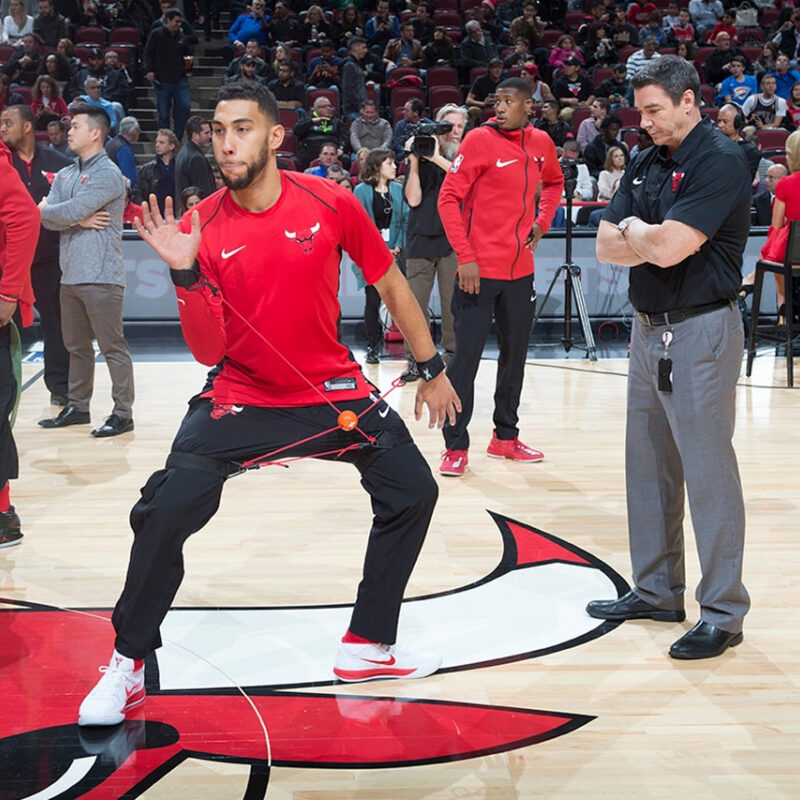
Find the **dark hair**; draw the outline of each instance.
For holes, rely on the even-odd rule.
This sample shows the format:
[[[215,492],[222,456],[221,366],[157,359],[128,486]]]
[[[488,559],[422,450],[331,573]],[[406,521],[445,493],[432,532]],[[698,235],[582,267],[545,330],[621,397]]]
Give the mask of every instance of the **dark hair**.
[[[78,115],[86,115],[88,119],[88,126],[93,129],[96,128],[101,130],[103,141],[108,137],[111,127],[110,119],[108,113],[101,107],[86,103],[82,103],[72,107],[72,114],[73,118]]]
[[[502,60],[498,58],[493,58],[487,63],[487,68],[490,68],[498,66],[504,66],[504,64]]]
[[[743,66],[746,66],[746,62],[744,56],[735,55],[730,59],[730,63],[734,62],[735,61]]]
[[[531,96],[531,86],[525,81],[518,77],[512,77],[504,80],[499,83],[496,90],[506,89],[518,92],[529,97]]]
[[[221,86],[217,96],[217,102],[228,100],[246,100],[255,102],[260,110],[271,124],[278,124],[280,117],[277,101],[271,91],[257,81],[243,80]]]
[[[320,49],[326,48],[327,49],[336,49],[336,45],[334,41],[330,39],[323,39],[320,44]]]
[[[411,110],[417,113],[422,114],[425,108],[425,107],[421,100],[417,98],[413,98],[409,101],[411,106]]]
[[[169,21],[177,17],[181,17],[183,16],[180,10],[174,7],[167,10],[164,14],[165,19]]]
[[[17,104],[6,107],[6,110],[15,110],[19,115],[22,122],[30,122],[35,128],[35,118],[30,106],[22,104]]]
[[[600,128],[601,131],[607,130],[610,126],[616,124],[620,129],[623,125],[622,121],[620,117],[612,114],[613,115],[608,116],[601,121]]]
[[[360,105],[359,110],[369,106],[375,107],[377,110],[377,103],[374,99],[366,98]]]
[[[699,107],[700,95],[700,85],[698,73],[694,65],[679,56],[667,55],[646,63],[631,79],[631,84],[635,90],[650,85],[656,85],[663,89],[674,105],[678,105],[685,91],[690,90],[694,95],[694,104]]]
[[[44,82],[50,85],[52,97],[57,98],[61,97],[61,88],[58,82],[49,75],[39,75],[34,84],[32,90],[32,95],[36,100],[41,100],[42,96],[41,86]]]
[[[291,60],[280,61],[277,65],[278,71],[282,67],[287,67],[293,75],[295,71],[295,63]]]
[[[394,159],[394,151],[384,148],[377,148],[370,151],[360,175],[359,180],[373,186],[377,185],[379,178],[381,166],[388,158]]]
[[[185,129],[187,141],[190,141],[193,135],[201,133],[203,126],[209,124],[209,122],[201,117],[193,114],[187,121],[185,125]],[[218,100],[220,99],[218,95]]]
[[[560,111],[560,104],[555,100],[545,100],[542,104],[543,108],[545,106],[553,107],[554,106],[558,112],[559,109]]]
[[[332,146],[338,154],[338,146],[336,142],[332,140],[327,140],[322,142],[319,148],[319,152],[320,154],[325,147]]]
[[[190,197],[197,195],[202,200],[206,195],[198,186],[188,186],[183,190],[179,199],[179,210],[182,215],[187,210],[186,205]]]
[[[47,125],[48,129],[50,126],[57,125],[62,133],[67,133],[68,129],[66,125],[62,120],[58,119],[54,119],[49,121]]]
[[[362,37],[358,36],[352,36],[349,41],[349,46],[348,44],[349,49],[352,49],[354,45],[359,44],[366,44],[366,40]]]

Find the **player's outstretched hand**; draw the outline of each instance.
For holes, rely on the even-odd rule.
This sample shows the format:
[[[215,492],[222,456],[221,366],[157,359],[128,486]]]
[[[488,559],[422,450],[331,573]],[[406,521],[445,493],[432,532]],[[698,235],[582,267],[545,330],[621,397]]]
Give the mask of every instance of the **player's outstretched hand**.
[[[194,265],[201,240],[199,213],[195,210],[191,216],[191,231],[187,235],[180,231],[174,218],[172,197],[166,197],[164,218],[160,213],[155,194],[150,194],[149,201],[142,202],[142,219],[134,217],[134,225],[141,238],[150,245],[171,268],[176,270],[189,269]]]
[[[415,400],[415,419],[421,419],[423,411],[423,405],[427,405],[429,412],[429,428],[442,428],[447,419],[453,426],[456,421],[456,414],[461,412],[461,402],[445,373],[442,372],[429,382],[420,380],[417,385],[417,392]]]

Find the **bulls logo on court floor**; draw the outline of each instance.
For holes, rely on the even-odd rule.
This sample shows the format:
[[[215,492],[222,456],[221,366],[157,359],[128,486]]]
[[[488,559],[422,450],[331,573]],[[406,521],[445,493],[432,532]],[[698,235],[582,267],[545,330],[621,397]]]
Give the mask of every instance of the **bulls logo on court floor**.
[[[271,768],[283,766],[381,768],[466,759],[527,746],[573,731],[593,718],[579,713],[424,700],[312,693],[308,687],[333,684],[331,669],[337,641],[349,621],[350,606],[307,606],[260,608],[177,608],[170,611],[161,630],[166,645],[147,661],[148,700],[127,722],[113,728],[80,729],[74,724],[81,698],[96,682],[95,666],[106,661],[113,642],[109,609],[65,610],[2,599],[0,607],[0,673],[5,691],[0,708],[0,797],[48,799],[135,797],[188,757],[248,764],[251,772],[244,800],[264,798]],[[446,592],[404,601],[400,622],[400,641],[419,649],[435,649],[445,657],[440,674],[531,658],[578,645],[610,631],[616,625],[591,619],[583,610],[590,599],[624,594],[628,586],[612,569],[588,553],[532,527],[492,513],[503,538],[503,555],[497,567],[481,581]],[[433,687],[437,677],[419,682],[420,693]]]

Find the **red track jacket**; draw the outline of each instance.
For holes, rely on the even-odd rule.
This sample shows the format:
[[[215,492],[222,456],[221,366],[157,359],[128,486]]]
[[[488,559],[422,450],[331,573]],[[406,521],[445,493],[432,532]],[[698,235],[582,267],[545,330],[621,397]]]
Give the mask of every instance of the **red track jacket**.
[[[493,119],[467,134],[440,189],[438,208],[449,242],[456,252],[459,264],[477,261],[481,278],[512,280],[531,274],[534,269],[532,251],[524,244],[536,222],[547,232],[560,200],[563,187],[563,177],[553,142],[548,135],[529,124],[520,130],[501,131]],[[537,216],[535,201],[540,182],[542,186]]]

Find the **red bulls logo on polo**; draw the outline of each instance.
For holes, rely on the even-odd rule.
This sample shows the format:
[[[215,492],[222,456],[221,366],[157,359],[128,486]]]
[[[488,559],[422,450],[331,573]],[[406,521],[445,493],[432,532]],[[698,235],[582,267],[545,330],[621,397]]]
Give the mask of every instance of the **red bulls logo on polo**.
[[[351,606],[298,606],[267,608],[177,608],[170,611],[162,627],[164,646],[146,661],[147,699],[120,725],[110,728],[78,728],[75,722],[80,701],[97,680],[96,665],[106,663],[114,642],[109,609],[66,610],[6,599],[0,602],[0,671],[6,688],[0,708],[0,796],[4,798],[90,798],[106,800],[137,797],[188,757],[249,765],[246,800],[265,797],[272,767],[382,768],[461,760],[525,747],[577,730],[594,719],[574,708],[567,711],[504,707],[435,700],[327,694],[299,691],[299,687],[333,683],[331,668],[338,638],[348,624]],[[579,645],[614,629],[615,623],[599,623],[583,611],[590,599],[624,594],[629,587],[619,575],[592,555],[535,528],[492,513],[505,545],[499,564],[480,581],[453,590],[405,601],[400,620],[400,639],[420,649],[437,649],[445,657],[440,674],[527,659]]]
[[[312,227],[292,232],[285,230],[285,235],[288,239],[296,241],[300,245],[301,249],[304,254],[310,254],[313,250],[313,238],[320,229],[320,223],[316,222]]]

